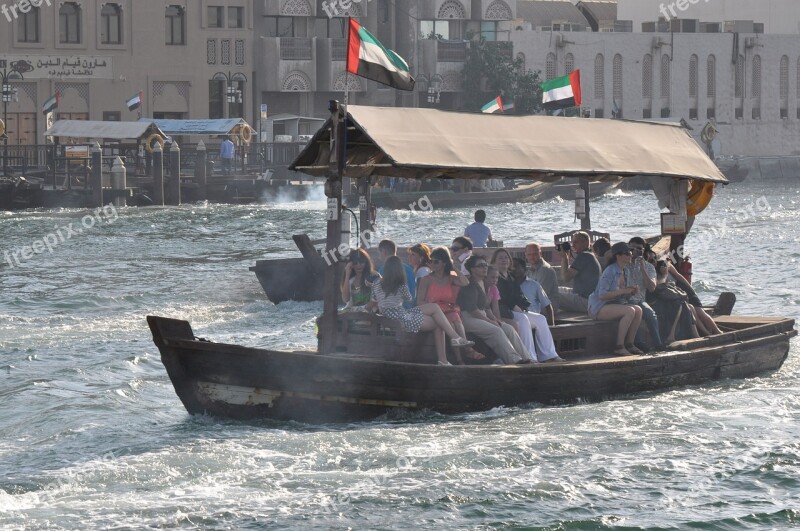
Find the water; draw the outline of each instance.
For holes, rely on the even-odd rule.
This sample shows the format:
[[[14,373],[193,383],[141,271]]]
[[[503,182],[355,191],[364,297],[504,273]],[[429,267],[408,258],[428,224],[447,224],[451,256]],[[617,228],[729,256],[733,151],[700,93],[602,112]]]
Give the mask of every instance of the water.
[[[315,427],[290,423],[247,424],[188,416],[175,395],[143,319],[151,313],[189,319],[199,335],[222,341],[274,348],[314,347],[313,320],[321,309],[320,303],[269,304],[249,268],[259,258],[294,255],[291,234],[307,230],[313,238],[324,236],[323,202],[293,204],[232,206],[204,205],[100,212],[92,226],[85,210],[0,213],[0,253],[6,251],[0,275],[0,529],[55,529],[171,527],[230,529],[293,528],[311,529],[370,528],[482,529],[508,527],[563,529],[634,528],[769,529],[800,526],[800,341],[794,340],[788,361],[779,373],[598,403],[553,407],[532,405],[450,417],[432,414],[385,418],[366,423]],[[698,292],[710,304],[723,289],[738,293],[735,312],[800,317],[799,261],[800,191],[785,181],[744,183],[724,188],[698,220],[689,241]],[[513,246],[575,228],[570,203],[556,200],[543,204],[487,207],[495,236]],[[614,240],[657,233],[659,221],[651,193],[616,193],[593,202],[593,226],[610,231]],[[380,212],[398,243],[448,243],[471,219],[472,209],[423,212]],[[54,235],[58,245],[17,263],[11,253]],[[65,238],[68,224],[83,231]]]

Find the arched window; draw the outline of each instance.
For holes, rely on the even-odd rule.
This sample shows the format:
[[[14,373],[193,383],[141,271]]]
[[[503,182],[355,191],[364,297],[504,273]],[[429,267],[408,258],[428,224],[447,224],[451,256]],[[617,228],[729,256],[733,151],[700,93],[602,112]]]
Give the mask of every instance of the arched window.
[[[716,98],[716,61],[714,55],[709,55],[707,61],[707,97],[712,98]]]
[[[17,42],[26,43],[36,43],[40,42],[40,7],[29,6],[30,10],[26,13],[20,13],[18,18],[17,27]]]
[[[661,98],[668,100],[670,97],[671,79],[670,81],[671,69],[670,56],[664,53],[661,58]]]
[[[613,79],[612,80],[613,102],[612,112],[615,117],[622,118],[623,114],[623,80],[622,57],[620,54],[616,54],[613,59],[612,72]]]
[[[64,2],[59,9],[59,42],[63,44],[81,44],[81,7],[75,2]]]
[[[546,80],[550,80],[556,77],[556,57],[554,53],[550,52],[547,56],[546,63]]]
[[[485,17],[486,20],[509,20],[513,19],[512,12],[508,5],[503,0],[496,0],[487,7]]]
[[[101,11],[101,20],[100,35],[102,44],[122,44],[122,10],[119,4],[108,3],[104,5]]]
[[[572,53],[567,53],[565,60],[565,67],[566,71],[565,74],[568,74],[574,71],[574,57]]]
[[[466,19],[467,17],[465,7],[457,0],[446,0],[440,7],[437,15],[437,19]]]
[[[652,99],[652,82],[653,78],[652,61],[652,54],[647,54],[643,57],[642,68],[642,97],[646,99]]]
[[[604,99],[604,58],[602,54],[597,54],[595,59],[594,74],[594,93],[595,99],[601,100]]]
[[[693,54],[690,58],[689,65],[689,96],[692,98],[696,98],[698,95],[698,56]]]

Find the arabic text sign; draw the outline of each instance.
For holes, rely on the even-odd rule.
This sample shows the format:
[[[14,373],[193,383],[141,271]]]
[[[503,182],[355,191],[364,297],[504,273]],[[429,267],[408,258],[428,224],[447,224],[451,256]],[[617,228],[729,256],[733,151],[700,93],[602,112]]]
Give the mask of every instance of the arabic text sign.
[[[0,55],[0,60],[7,60],[8,68],[13,69],[21,73],[25,79],[113,79],[112,58],[108,56],[62,55],[55,56],[49,55]]]

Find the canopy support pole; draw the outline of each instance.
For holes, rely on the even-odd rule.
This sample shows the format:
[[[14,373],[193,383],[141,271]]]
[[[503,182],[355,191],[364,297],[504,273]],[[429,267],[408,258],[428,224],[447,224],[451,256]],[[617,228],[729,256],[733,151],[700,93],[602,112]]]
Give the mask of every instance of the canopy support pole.
[[[359,227],[361,232],[357,235],[357,239],[363,248],[369,247],[373,230],[373,218],[372,214],[373,206],[371,200],[371,189],[369,177],[360,177],[358,183],[360,217]]]
[[[325,186],[325,194],[327,198],[327,206],[326,215],[327,221],[326,244],[324,256],[326,264],[324,275],[323,300],[323,314],[320,320],[319,333],[319,353],[324,354],[332,353],[336,345],[338,306],[340,297],[339,288],[340,267],[339,262],[342,258],[340,252],[342,220],[342,181],[344,170],[345,157],[346,109],[337,100],[331,100],[328,107],[331,114],[330,153],[328,174]]]
[[[585,178],[579,179],[580,185],[584,192],[585,214],[585,216],[581,218],[581,231],[591,231],[590,206],[590,185],[589,180]]]

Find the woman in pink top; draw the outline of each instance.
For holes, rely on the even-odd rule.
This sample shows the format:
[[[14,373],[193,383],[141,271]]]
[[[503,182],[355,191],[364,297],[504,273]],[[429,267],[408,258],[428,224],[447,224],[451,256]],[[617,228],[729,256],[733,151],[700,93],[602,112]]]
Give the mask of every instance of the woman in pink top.
[[[460,270],[454,268],[449,251],[443,247],[438,247],[431,252],[430,266],[432,273],[420,279],[417,291],[417,304],[434,303],[439,306],[447,319],[462,338],[466,339],[466,334],[462,323],[460,308],[455,302],[460,288],[469,284],[469,281]],[[472,349],[465,351],[468,359],[483,359],[483,355]]]

